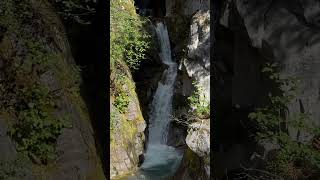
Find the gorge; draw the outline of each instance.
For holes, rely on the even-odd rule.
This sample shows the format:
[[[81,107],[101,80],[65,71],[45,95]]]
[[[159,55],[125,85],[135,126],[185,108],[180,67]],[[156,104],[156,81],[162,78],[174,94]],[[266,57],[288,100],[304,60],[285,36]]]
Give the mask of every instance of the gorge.
[[[158,9],[150,1],[139,1],[142,8],[141,14],[165,21],[168,30],[173,60],[178,64],[178,69],[173,97],[173,114],[177,120],[184,121],[190,109],[188,99],[198,88],[192,84],[193,80],[204,89],[201,94],[204,98],[212,98],[214,116],[212,152],[212,177],[218,179],[233,179],[243,172],[246,179],[249,175],[272,177],[257,171],[262,170],[268,170],[285,179],[291,179],[306,176],[317,179],[317,173],[312,174],[310,169],[315,168],[316,164],[302,166],[301,161],[307,164],[305,157],[317,158],[319,154],[317,149],[309,144],[319,137],[312,132],[306,132],[305,128],[311,126],[319,130],[318,111],[319,104],[318,97],[318,51],[319,45],[318,32],[319,3],[315,1],[290,1],[284,0],[256,1],[236,0],[216,1],[212,4],[207,1],[158,1]],[[208,133],[210,129],[209,121],[200,121],[182,127],[174,122],[170,123],[168,144],[177,147],[183,147],[183,156],[180,165],[172,179],[206,179],[210,171],[210,151],[208,147]],[[157,83],[161,78],[162,71],[169,66],[163,66],[153,51],[153,62],[142,62],[141,67],[145,70],[140,70],[133,76],[136,83],[138,96],[143,105],[142,109],[146,123],[151,124],[146,105],[150,103],[157,89]],[[259,134],[263,126],[257,122],[257,118],[261,118],[269,124],[273,118],[280,120],[285,119],[287,123],[279,123],[277,130],[271,129],[275,133],[276,143],[260,140]],[[288,77],[295,77],[300,80],[297,87],[298,93],[285,104],[278,100],[287,99],[281,88],[281,83],[287,83]],[[301,121],[304,127],[293,127],[296,120],[300,114],[304,115]],[[148,143],[150,136],[147,127],[145,135]],[[279,106],[279,112],[273,112],[273,106]],[[286,157],[298,158],[291,163]],[[213,25],[210,33],[209,22],[210,18]],[[209,3],[212,7],[213,13],[209,14]],[[190,127],[201,127],[201,132]],[[303,151],[308,151],[307,155],[300,156]],[[213,85],[210,94],[210,78]],[[270,163],[278,167],[272,170]],[[301,174],[291,173],[293,169]],[[210,34],[212,39],[210,47]],[[266,108],[264,112],[260,110]],[[150,77],[149,73],[154,75]]]
[[[204,115],[204,120],[194,121],[189,125],[194,126],[187,139],[189,124],[183,125],[173,119],[183,119],[185,115],[192,114],[189,102],[188,97],[194,94],[195,102],[197,106],[203,106],[207,114],[209,110],[208,103],[210,96],[209,95],[209,83],[210,81],[208,69],[210,65],[208,56],[204,58],[205,63],[202,63],[198,56],[197,45],[193,46],[192,55],[196,63],[189,61],[183,62],[182,57],[187,55],[190,28],[191,14],[186,15],[188,18],[181,16],[182,20],[183,26],[177,25],[186,32],[182,32],[174,30],[174,26],[177,16],[171,13],[179,13],[179,11],[173,11],[167,8],[165,1],[160,1],[156,3],[145,1],[136,1],[136,5],[140,7],[137,11],[147,23],[144,26],[152,36],[151,47],[146,53],[146,59],[141,62],[139,69],[132,73],[136,86],[136,90],[140,105],[140,109],[146,124],[144,131],[144,151],[132,156],[140,157],[132,171],[120,178],[125,179],[137,179],[141,178],[152,179],[162,178],[166,179],[175,177],[178,171],[181,175],[177,175],[177,179],[189,176],[190,162],[196,163],[191,171],[196,171],[200,172],[202,178],[208,178],[209,170],[209,151],[210,146],[209,137],[210,132],[208,115]],[[194,41],[201,40],[202,50],[208,52],[209,48],[209,22],[208,24],[209,14],[206,12],[201,12],[193,20],[202,23],[206,23],[204,30],[203,36],[199,37],[196,31]],[[194,93],[197,84],[205,87],[205,91],[199,91],[199,95]],[[204,140],[200,148],[194,140],[198,137]],[[194,150],[189,149],[187,143],[189,143]],[[193,151],[199,151],[201,158]],[[184,39],[177,39],[180,35]],[[118,154],[112,150],[111,154]],[[207,5],[202,8],[210,8]],[[195,12],[199,9],[191,9]],[[203,22],[203,15],[206,21]],[[194,72],[193,65],[197,72]],[[186,70],[185,63],[188,69]]]
[[[75,179],[88,180],[161,180],[219,180],[244,179],[255,180],[320,180],[320,70],[320,0],[113,0],[109,1],[95,0],[0,0],[0,180],[71,180]],[[103,12],[111,15],[103,18]],[[103,28],[108,22],[111,27]]]

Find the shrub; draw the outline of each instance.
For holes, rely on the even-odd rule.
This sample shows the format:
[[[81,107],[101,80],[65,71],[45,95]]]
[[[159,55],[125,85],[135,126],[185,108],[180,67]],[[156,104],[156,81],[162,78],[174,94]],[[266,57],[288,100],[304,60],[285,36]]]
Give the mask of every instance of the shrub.
[[[266,73],[270,79],[274,81],[278,88],[275,95],[269,94],[270,104],[263,108],[258,108],[256,111],[249,114],[249,118],[255,122],[257,128],[256,139],[258,141],[265,141],[273,143],[279,146],[280,148],[276,154],[275,158],[268,162],[268,168],[271,172],[281,176],[287,179],[301,178],[305,175],[312,175],[313,170],[320,170],[320,152],[313,148],[311,142],[305,143],[300,142],[300,134],[299,132],[296,138],[290,137],[288,131],[291,127],[300,131],[305,131],[315,136],[320,132],[314,125],[307,124],[309,116],[307,113],[296,113],[293,118],[286,117],[287,109],[287,105],[296,97],[297,79],[280,77],[280,75],[277,71],[278,65],[269,63],[262,71]]]
[[[206,102],[204,97],[201,97],[201,92],[203,92],[203,88],[199,85],[197,85],[194,81],[193,85],[194,84],[196,88],[193,94],[189,97],[188,98],[190,105],[193,109],[196,116],[201,117],[205,117],[205,118],[210,116],[210,104],[207,102]]]
[[[123,92],[120,92],[116,98],[114,103],[115,107],[119,110],[120,113],[125,113],[127,110],[130,100],[129,99],[129,95],[128,97],[127,93]]]
[[[55,104],[52,97],[48,95],[49,92],[45,89],[39,86],[35,86],[25,91],[25,96],[20,102],[21,104],[18,108],[20,109],[17,112],[18,121],[9,129],[9,135],[14,139],[18,146],[18,151],[23,153],[27,155],[34,160],[43,163],[47,163],[47,161],[55,158],[55,145],[58,137],[61,133],[62,129],[67,126],[64,120],[55,118],[53,114]]]
[[[43,17],[35,10],[30,1],[12,0],[14,1],[0,1],[0,6],[5,8],[0,13],[0,26],[7,27],[7,32],[4,36],[10,45],[2,47],[1,54],[5,67],[0,74],[5,77],[0,83],[0,110],[13,116],[8,133],[16,143],[18,151],[22,154],[28,155],[32,159],[38,163],[45,163],[55,158],[55,148],[57,139],[63,128],[68,126],[65,118],[57,118],[54,114],[56,107],[55,103],[57,98],[41,83],[40,76],[44,73],[49,71],[53,72],[53,76],[58,76],[65,73],[57,70],[56,66],[60,66],[63,59],[58,57],[57,52],[51,52],[48,45],[50,34],[45,36],[40,32],[47,32],[45,28],[41,25],[44,21]],[[70,75],[69,69],[61,67],[64,72],[68,72],[68,81],[73,82],[74,77]],[[12,50],[7,56],[3,56],[6,52]],[[30,19],[36,20],[30,24]],[[64,89],[73,87],[67,87],[61,87]]]
[[[110,26],[110,50],[111,60],[110,64],[112,69],[115,63],[124,60],[129,67],[134,70],[139,68],[140,61],[145,58],[145,53],[149,47],[150,37],[144,27],[146,25],[147,21],[138,16],[135,12],[134,5],[129,2],[122,2],[119,0],[110,1],[111,8],[110,11]]]

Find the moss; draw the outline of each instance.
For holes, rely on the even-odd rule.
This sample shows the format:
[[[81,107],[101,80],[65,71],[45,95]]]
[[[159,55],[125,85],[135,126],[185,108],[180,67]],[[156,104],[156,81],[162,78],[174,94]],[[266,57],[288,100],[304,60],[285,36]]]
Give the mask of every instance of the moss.
[[[37,143],[19,150],[19,154],[31,154],[29,158],[33,159],[34,164],[32,170],[39,177],[46,175],[50,172],[56,171],[58,167],[50,161],[46,161],[52,154],[43,155],[43,150],[47,148],[54,151],[57,138],[64,127],[68,127],[71,122],[71,118],[69,114],[58,115],[60,110],[56,107],[62,100],[68,102],[75,106],[81,117],[80,120],[89,120],[88,112],[84,103],[80,95],[80,69],[76,66],[72,60],[70,52],[62,24],[49,4],[46,0],[12,0],[8,1],[0,1],[0,27],[5,29],[0,45],[0,55],[4,63],[5,68],[0,73],[5,77],[5,81],[0,83],[0,103],[0,112],[5,118],[10,126],[11,136],[17,144],[22,144],[31,141]],[[100,165],[99,159],[93,151],[95,149],[94,145],[88,145],[89,151],[90,159],[96,160],[96,164]],[[92,179],[104,179],[99,167],[92,174]],[[29,147],[37,147],[40,145],[39,149],[35,150]],[[54,129],[53,131],[46,129],[48,126]],[[43,137],[48,135],[50,140],[47,140]],[[21,138],[18,134],[27,134]],[[48,79],[43,78],[48,72]],[[41,157],[37,155],[41,153]]]
[[[192,150],[188,149],[187,148],[186,154],[185,154],[188,165],[188,166],[192,171],[193,172],[199,172],[201,165],[200,159],[199,158]]]
[[[188,148],[185,153],[182,164],[186,169],[191,178],[199,178],[200,176],[200,179],[207,179],[207,177],[206,173],[204,169],[204,163],[202,159],[196,154],[191,150]]]
[[[128,156],[133,163],[133,164],[137,164],[138,158],[136,154],[135,143],[138,132],[137,124],[144,120],[139,106],[139,102],[137,97],[135,84],[132,77],[131,72],[132,71],[139,66],[140,60],[145,59],[144,57],[146,44],[143,43],[150,43],[145,41],[145,28],[142,24],[144,23],[136,13],[133,0],[121,1],[118,0],[110,2],[112,3],[111,15],[113,15],[110,20],[113,25],[111,31],[111,46],[113,46],[111,62],[110,95],[112,105],[111,116],[111,127],[110,131],[111,141],[110,148],[111,152],[122,150],[127,152]],[[129,118],[132,102],[138,110],[136,119],[128,120]],[[123,177],[121,173],[116,179]],[[123,157],[117,157],[114,159],[120,159]],[[133,171],[134,168],[130,170],[128,171]]]
[[[124,147],[128,147],[128,144],[133,141],[137,132],[137,126],[135,121],[131,121],[127,120],[126,115],[120,114],[118,114],[117,118],[118,118],[117,120],[119,124],[110,134],[111,138],[111,147],[121,146]],[[115,112],[110,112],[113,113]]]
[[[137,129],[135,124],[136,123],[131,121],[125,120],[122,125],[122,128],[121,129],[123,133],[124,137],[124,139],[128,141],[132,141],[135,137],[136,132],[137,134]]]
[[[88,177],[87,176],[86,180],[105,180],[106,179],[104,175],[100,169],[97,169],[96,172],[94,172],[90,173]]]

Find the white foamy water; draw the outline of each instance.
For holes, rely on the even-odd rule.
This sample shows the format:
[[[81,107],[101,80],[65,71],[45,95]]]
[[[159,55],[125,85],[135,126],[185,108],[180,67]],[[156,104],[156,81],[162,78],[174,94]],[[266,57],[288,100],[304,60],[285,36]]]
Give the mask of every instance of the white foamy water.
[[[174,84],[176,79],[177,73],[177,64],[172,60],[171,55],[171,51],[169,38],[167,29],[164,23],[158,22],[155,27],[157,35],[161,49],[160,58],[164,64],[168,65],[168,68],[163,72],[162,79],[159,81],[158,86],[152,101],[151,108],[149,123],[149,136],[147,148],[145,155],[145,160],[141,167],[142,171],[147,175],[154,177],[164,177],[173,174],[176,170],[180,163],[182,156],[174,147],[168,146],[166,144],[167,140],[168,128],[170,122],[170,118],[172,111],[172,100],[174,89]]]

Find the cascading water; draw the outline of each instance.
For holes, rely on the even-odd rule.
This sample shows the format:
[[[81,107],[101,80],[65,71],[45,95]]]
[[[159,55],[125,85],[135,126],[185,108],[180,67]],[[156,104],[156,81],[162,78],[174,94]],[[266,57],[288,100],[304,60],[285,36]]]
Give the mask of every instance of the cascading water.
[[[167,128],[170,121],[170,117],[172,109],[172,100],[175,80],[177,75],[177,64],[172,61],[171,54],[170,44],[167,30],[165,25],[161,22],[156,24],[156,30],[159,41],[161,48],[160,58],[164,64],[168,65],[168,68],[165,70],[159,83],[152,102],[151,107],[149,130],[149,144],[165,144],[167,139],[166,134],[167,136]]]
[[[141,167],[141,171],[134,177],[128,179],[149,179],[155,180],[162,179],[174,174],[178,167],[182,158],[182,154],[173,147],[166,145],[168,131],[168,127],[170,122],[170,118],[172,110],[172,101],[174,89],[174,84],[176,79],[177,73],[177,64],[172,60],[171,56],[171,52],[169,38],[167,28],[163,22],[157,22],[155,27],[157,35],[161,49],[160,57],[163,63],[169,67],[163,72],[162,78],[159,83],[152,102],[149,123],[149,138],[147,148],[145,155],[145,160]]]

